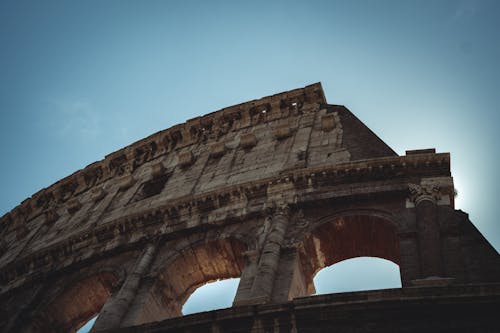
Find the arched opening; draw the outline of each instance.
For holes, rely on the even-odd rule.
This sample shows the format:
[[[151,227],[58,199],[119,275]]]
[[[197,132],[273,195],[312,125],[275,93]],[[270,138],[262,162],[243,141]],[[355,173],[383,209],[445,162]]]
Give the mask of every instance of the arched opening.
[[[346,215],[332,218],[313,230],[300,246],[299,251],[299,256],[304,277],[309,292],[314,294],[315,290],[313,279],[320,270],[338,263],[338,267],[349,266],[356,261],[346,261],[349,259],[363,257],[372,257],[384,259],[398,265],[400,260],[399,242],[394,224],[382,217],[371,215]],[[328,274],[329,269],[318,277],[323,280],[322,275]],[[399,283],[393,287],[401,286],[401,279],[399,276]],[[369,259],[360,259],[366,263]],[[334,285],[331,289],[336,293]],[[335,271],[335,266],[330,269]],[[351,289],[355,287],[351,284]],[[371,288],[368,283],[367,288]]]
[[[188,298],[184,304],[182,310],[182,314],[185,315],[201,312],[231,307],[239,284],[240,278],[232,278],[208,283],[196,289]]]
[[[183,248],[163,270],[159,271],[154,283],[147,295],[143,306],[130,324],[138,324],[161,320],[173,317],[182,316],[182,307],[189,297],[196,289],[210,282],[240,277],[244,265],[242,253],[246,250],[246,245],[240,241],[233,239],[223,239],[209,242],[198,242]]]
[[[82,327],[78,329],[76,333],[86,333],[90,332],[90,330],[94,324],[98,316],[99,315],[95,316],[85,323]]]
[[[110,272],[101,272],[80,280],[70,286],[52,300],[44,310],[38,316],[34,325],[39,328],[35,331],[48,332],[75,332],[88,323],[92,318],[96,317],[102,308],[118,281],[117,276]]]
[[[380,258],[368,257],[358,257],[341,261],[331,266],[321,269],[314,278],[314,285],[316,290],[316,294],[324,294],[378,289],[401,288],[401,282],[399,266],[388,260]]]

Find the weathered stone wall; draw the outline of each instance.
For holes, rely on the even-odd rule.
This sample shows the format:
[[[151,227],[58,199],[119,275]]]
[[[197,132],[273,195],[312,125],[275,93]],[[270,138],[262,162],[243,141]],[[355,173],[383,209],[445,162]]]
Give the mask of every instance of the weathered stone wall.
[[[132,326],[179,316],[184,302],[197,287],[213,280],[234,277],[241,277],[234,305],[276,304],[314,293],[313,277],[319,270],[342,260],[360,256],[373,256],[388,259],[399,265],[403,287],[473,283],[500,282],[500,257],[462,213],[453,209],[454,190],[450,170],[449,154],[426,150],[407,152],[406,156],[398,156],[344,106],[327,105],[320,84],[314,85],[227,108],[167,129],[133,144],[35,194],[2,218],[0,224],[0,330],[8,332],[72,332],[87,319],[100,312],[94,331]],[[249,325],[255,325],[253,319],[247,318]]]

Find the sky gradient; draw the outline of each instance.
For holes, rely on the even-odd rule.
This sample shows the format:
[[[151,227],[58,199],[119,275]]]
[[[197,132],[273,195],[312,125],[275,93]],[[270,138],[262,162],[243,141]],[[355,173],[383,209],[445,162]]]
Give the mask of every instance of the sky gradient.
[[[345,105],[401,156],[409,149],[436,148],[437,152],[449,152],[457,192],[456,208],[468,212],[472,221],[496,249],[500,250],[500,223],[497,218],[500,154],[500,90],[500,2],[495,0],[417,1],[205,1],[21,1],[0,1],[0,147],[2,154],[0,169],[0,215],[4,214],[35,192],[135,141],[188,119],[228,106],[321,81],[329,103]]]

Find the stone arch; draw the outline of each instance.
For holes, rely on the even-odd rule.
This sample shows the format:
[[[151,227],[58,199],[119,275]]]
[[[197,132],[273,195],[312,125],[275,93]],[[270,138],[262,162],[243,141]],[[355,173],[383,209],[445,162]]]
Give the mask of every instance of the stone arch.
[[[222,279],[237,278],[241,276],[244,265],[243,254],[248,248],[246,243],[233,237],[204,240],[197,239],[196,241],[185,244],[166,260],[162,262],[158,269],[153,273],[154,279],[142,302],[141,307],[136,313],[131,313],[129,317],[136,324],[150,322],[178,316],[182,316],[182,306],[191,294],[199,287],[207,283]]]
[[[314,293],[313,277],[322,269],[344,260],[359,257],[376,257],[388,260],[400,266],[400,255],[398,229],[395,217],[391,214],[380,210],[360,209],[342,211],[335,214],[323,217],[313,224],[313,228],[305,235],[298,248],[299,260],[305,280],[308,292]]]
[[[59,332],[63,333],[75,332],[89,320],[99,313],[100,310],[116,288],[124,279],[124,270],[102,269],[84,275],[74,279],[52,297],[38,314],[33,324],[34,331],[46,333]]]
[[[336,210],[334,213],[323,216],[317,220],[314,224],[314,229],[322,225],[322,224],[330,222],[334,219],[343,217],[356,216],[368,216],[377,217],[383,219],[387,222],[393,225],[396,229],[399,228],[399,217],[393,213],[389,211],[381,209],[373,208],[358,208],[354,209],[344,209]]]

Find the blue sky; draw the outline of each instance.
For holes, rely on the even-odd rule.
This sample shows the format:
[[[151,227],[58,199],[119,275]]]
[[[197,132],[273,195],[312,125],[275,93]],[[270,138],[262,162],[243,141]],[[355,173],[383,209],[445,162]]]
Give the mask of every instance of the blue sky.
[[[0,141],[2,156],[0,167],[0,216],[36,191],[124,146],[155,132],[186,120],[227,106],[321,81],[329,103],[345,105],[401,155],[408,149],[435,147],[438,152],[451,152],[452,170],[458,192],[457,208],[465,211],[496,249],[500,249],[500,224],[495,216],[498,200],[500,153],[499,109],[500,101],[500,2],[494,0],[418,1],[212,1],[4,1],[0,1]]]

